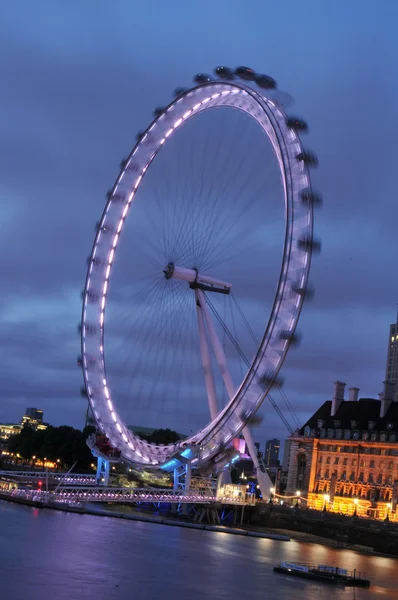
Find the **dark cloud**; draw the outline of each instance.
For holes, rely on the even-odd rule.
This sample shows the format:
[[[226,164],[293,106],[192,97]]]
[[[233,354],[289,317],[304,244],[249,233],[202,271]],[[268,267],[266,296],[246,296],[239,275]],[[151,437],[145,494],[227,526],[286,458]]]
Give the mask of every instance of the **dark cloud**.
[[[208,71],[217,64],[247,64],[271,74],[298,99],[293,111],[309,119],[310,131],[305,144],[317,151],[321,162],[313,183],[324,193],[324,210],[317,215],[316,229],[323,242],[323,254],[314,261],[312,276],[317,292],[313,303],[305,307],[300,325],[304,335],[302,345],[288,356],[284,369],[287,394],[302,421],[332,393],[332,383],[337,377],[361,388],[364,395],[376,395],[383,380],[388,328],[398,294],[396,279],[396,156],[398,86],[395,78],[397,50],[393,2],[382,2],[376,14],[372,2],[362,2],[360,14],[354,5],[326,7],[313,0],[302,3],[299,12],[294,2],[271,8],[259,3],[255,16],[238,2],[204,3],[193,8],[178,0],[158,9],[155,20],[151,8],[120,2],[117,9],[106,2],[87,3],[70,2],[61,9],[50,2],[7,4],[0,23],[1,124],[0,155],[0,191],[2,202],[0,269],[3,284],[0,302],[0,344],[2,393],[1,420],[17,420],[27,404],[44,407],[46,418],[55,423],[82,424],[85,407],[78,395],[82,377],[75,366],[79,345],[76,326],[80,315],[79,299],[95,224],[102,210],[106,191],[113,183],[120,159],[128,154],[137,132],[148,124],[154,107],[167,104],[175,86],[188,84],[195,71]],[[278,254],[276,238],[269,235],[270,272],[263,278],[261,295],[267,306],[254,302],[257,292],[252,273],[247,273],[243,304],[256,328],[272,299]],[[261,412],[266,416],[257,436],[261,439],[285,434],[276,414],[266,403]],[[168,398],[163,405],[169,426],[174,412]],[[135,417],[145,426],[145,396]],[[175,428],[189,428],[189,418],[182,415]],[[128,257],[119,262],[121,274]],[[234,274],[228,263],[224,273]]]

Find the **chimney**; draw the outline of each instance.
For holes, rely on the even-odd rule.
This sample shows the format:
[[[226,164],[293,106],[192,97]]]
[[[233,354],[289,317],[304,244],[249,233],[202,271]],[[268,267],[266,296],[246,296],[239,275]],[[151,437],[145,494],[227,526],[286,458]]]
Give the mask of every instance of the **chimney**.
[[[336,381],[335,383],[334,381],[335,389],[333,399],[332,398],[331,416],[335,415],[339,407],[344,400],[344,392],[346,384],[340,381]]]
[[[354,387],[350,387],[352,388],[349,388],[349,401],[358,401],[358,396],[359,388]]]
[[[385,416],[393,400],[393,384],[389,381],[388,380],[384,382],[384,389],[383,396],[381,400],[380,411],[380,416],[381,418]]]

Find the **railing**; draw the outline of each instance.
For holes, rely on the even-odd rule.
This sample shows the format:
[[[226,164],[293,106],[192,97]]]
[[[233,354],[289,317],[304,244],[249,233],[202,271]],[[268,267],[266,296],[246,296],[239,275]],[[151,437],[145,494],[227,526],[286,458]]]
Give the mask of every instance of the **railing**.
[[[69,474],[60,472],[42,471],[0,471],[0,477],[4,477],[26,479],[43,479],[47,478],[50,480],[62,481],[67,484],[72,483],[84,483],[86,484],[90,483],[95,484],[97,480],[93,474]]]
[[[176,491],[170,488],[166,489],[132,488],[101,487],[73,486],[66,488],[60,488],[58,492],[49,492],[38,490],[23,490],[17,489],[7,492],[2,492],[10,496],[47,503],[52,502],[70,503],[71,502],[106,502],[141,503],[156,503],[160,502],[179,503],[188,503],[203,504],[216,503],[239,505],[245,505],[249,503],[246,499],[242,498],[220,497],[216,499],[215,495],[207,490],[190,490],[186,492]]]

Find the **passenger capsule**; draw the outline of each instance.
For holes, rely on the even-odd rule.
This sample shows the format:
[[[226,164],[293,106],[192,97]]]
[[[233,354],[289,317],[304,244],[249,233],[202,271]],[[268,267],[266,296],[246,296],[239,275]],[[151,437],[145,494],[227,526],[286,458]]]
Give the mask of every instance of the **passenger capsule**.
[[[310,204],[313,206],[321,206],[322,204],[322,196],[318,193],[315,192],[308,188],[306,188],[300,192],[300,197],[303,204]]]
[[[301,335],[297,333],[293,333],[288,331],[282,331],[280,334],[280,339],[283,341],[287,341],[290,345],[294,345],[296,346],[300,344],[301,340]]]
[[[187,90],[188,89],[181,87],[179,87],[174,90],[174,96],[176,97],[180,96],[186,92]]]
[[[222,66],[218,66],[214,71],[217,76],[222,79],[229,80],[233,80],[234,78],[234,74],[232,70],[228,67]]]
[[[313,239],[304,237],[298,240],[298,245],[299,249],[300,249],[307,252],[314,252],[319,253],[321,250],[321,241],[317,239]]]
[[[195,82],[199,84],[204,84],[212,81],[209,75],[200,73],[196,75],[195,74],[194,81]]]
[[[302,119],[295,117],[287,117],[286,121],[286,125],[291,129],[298,131],[307,132],[308,130],[308,124]]]
[[[264,89],[275,89],[277,85],[277,84],[276,80],[269,76],[263,74],[259,74],[255,76],[255,83],[260,87]]]
[[[255,80],[256,74],[254,70],[248,67],[241,66],[236,68],[235,73],[239,78],[246,80],[251,81]]]
[[[310,151],[306,150],[304,150],[295,156],[298,161],[302,161],[304,162],[309,166],[317,166],[318,164],[318,159],[316,155]]]

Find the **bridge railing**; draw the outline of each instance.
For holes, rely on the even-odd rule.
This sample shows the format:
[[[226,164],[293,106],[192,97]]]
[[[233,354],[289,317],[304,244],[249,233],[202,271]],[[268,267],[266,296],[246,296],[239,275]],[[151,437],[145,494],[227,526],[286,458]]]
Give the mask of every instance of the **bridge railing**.
[[[69,474],[60,472],[42,471],[0,471],[0,477],[23,479],[45,479],[46,477],[50,480],[63,481],[67,483],[87,483],[89,482],[95,484],[96,480],[95,475],[91,474]]]
[[[161,502],[178,503],[188,503],[202,504],[216,503],[242,505],[248,504],[247,499],[241,498],[216,498],[214,494],[206,490],[201,489],[197,490],[192,489],[184,493],[175,491],[171,488],[164,489],[99,487],[94,488],[86,486],[72,486],[70,487],[60,488],[57,493],[38,490],[27,490],[15,489],[5,493],[11,496],[47,503],[51,502],[72,503],[100,502],[141,503],[157,503]]]

